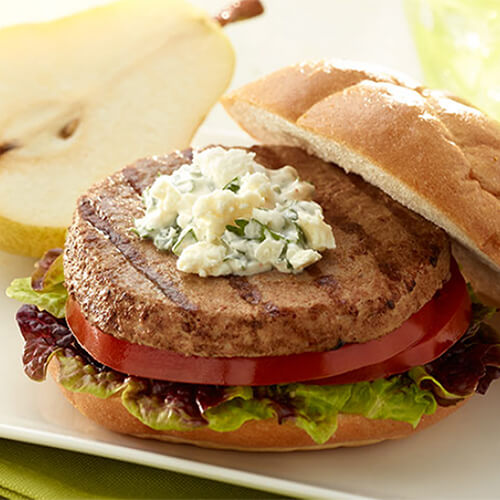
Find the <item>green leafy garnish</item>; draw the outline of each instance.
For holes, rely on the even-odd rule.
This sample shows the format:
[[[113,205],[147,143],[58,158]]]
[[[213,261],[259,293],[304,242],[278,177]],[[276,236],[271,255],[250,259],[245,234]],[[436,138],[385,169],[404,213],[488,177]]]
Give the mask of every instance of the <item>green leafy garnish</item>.
[[[226,226],[226,230],[237,235],[241,237],[245,237],[245,229],[246,227],[249,223],[249,221],[245,219],[238,219],[234,221],[235,225],[228,225]]]
[[[225,190],[229,190],[233,192],[233,193],[237,193],[238,192],[240,188],[240,183],[239,185],[240,180],[239,177],[236,177],[233,179],[222,188]]]

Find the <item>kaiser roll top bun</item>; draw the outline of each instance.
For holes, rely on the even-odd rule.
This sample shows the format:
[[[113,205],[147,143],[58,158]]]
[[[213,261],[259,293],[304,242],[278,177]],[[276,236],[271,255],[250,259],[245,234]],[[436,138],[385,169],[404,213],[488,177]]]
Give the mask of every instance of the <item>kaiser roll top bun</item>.
[[[467,278],[484,286],[485,265],[490,271],[492,284],[500,281],[500,124],[464,101],[441,91],[431,90],[404,76],[345,61],[322,61],[302,63],[282,69],[232,92],[223,99],[224,106],[241,127],[260,142],[298,146],[326,161],[335,162],[349,172],[354,172],[383,190],[396,200],[446,230],[467,252]],[[489,296],[500,302],[500,292],[489,290]],[[475,269],[480,269],[482,278],[476,280]]]

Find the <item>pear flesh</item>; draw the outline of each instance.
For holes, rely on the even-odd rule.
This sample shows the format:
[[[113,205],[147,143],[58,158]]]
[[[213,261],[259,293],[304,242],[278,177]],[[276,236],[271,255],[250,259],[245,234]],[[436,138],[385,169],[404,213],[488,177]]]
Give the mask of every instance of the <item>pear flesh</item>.
[[[122,1],[47,23],[15,26],[0,30],[0,195],[0,248],[10,252],[38,257],[46,248],[63,245],[65,229],[70,223],[76,200],[90,185],[139,158],[164,153],[187,147],[200,123],[228,85],[234,68],[234,56],[232,46],[219,26],[205,14],[181,0]]]

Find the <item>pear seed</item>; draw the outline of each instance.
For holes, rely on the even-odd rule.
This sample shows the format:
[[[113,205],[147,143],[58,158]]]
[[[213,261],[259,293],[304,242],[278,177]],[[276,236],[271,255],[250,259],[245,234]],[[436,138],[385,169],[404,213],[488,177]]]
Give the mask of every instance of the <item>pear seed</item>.
[[[20,145],[14,141],[5,141],[7,142],[0,143],[0,156],[6,153],[11,150],[18,148]]]
[[[69,138],[73,135],[77,128],[79,124],[79,120],[80,119],[76,118],[71,120],[63,126],[59,132],[59,136],[64,139],[68,139]]]

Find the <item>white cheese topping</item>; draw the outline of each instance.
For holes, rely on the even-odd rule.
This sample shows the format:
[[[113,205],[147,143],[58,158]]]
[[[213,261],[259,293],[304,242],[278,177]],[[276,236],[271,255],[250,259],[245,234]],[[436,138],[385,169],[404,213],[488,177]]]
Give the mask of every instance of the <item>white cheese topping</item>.
[[[331,228],[324,220],[321,207],[311,200],[315,188],[310,184],[300,180],[294,167],[286,166],[277,170],[267,169],[253,160],[256,154],[240,149],[228,149],[213,147],[200,152],[194,152],[192,163],[183,165],[170,175],[160,175],[143,195],[146,210],[144,217],[135,220],[135,227],[140,237],[152,239],[158,249],[171,251],[178,256],[177,269],[205,277],[231,274],[248,275],[275,269],[284,272],[298,272],[321,258],[320,251],[336,248]]]

